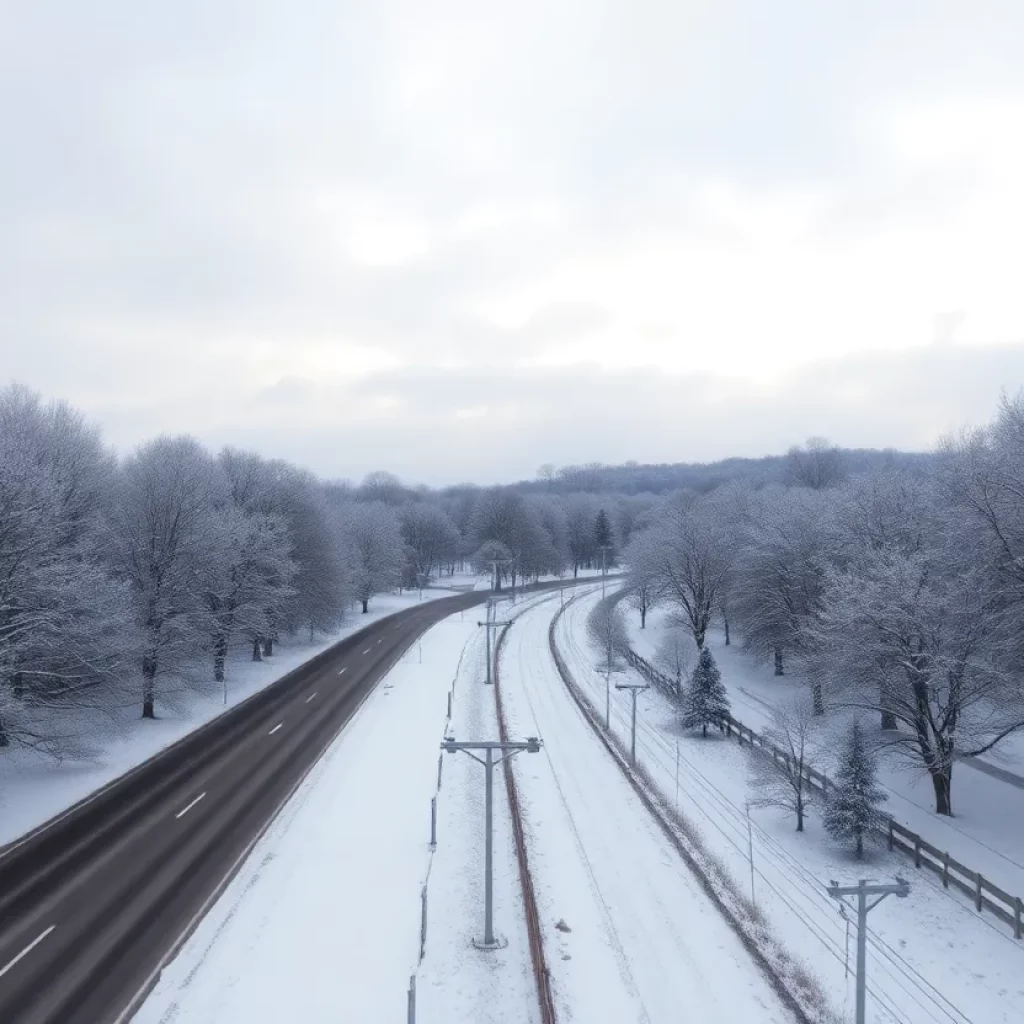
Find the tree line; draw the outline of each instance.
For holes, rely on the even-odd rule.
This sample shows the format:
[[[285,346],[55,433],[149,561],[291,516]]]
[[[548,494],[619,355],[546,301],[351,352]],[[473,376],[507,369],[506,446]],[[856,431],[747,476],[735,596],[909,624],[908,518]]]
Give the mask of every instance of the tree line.
[[[738,632],[746,649],[772,664],[777,677],[796,669],[807,682],[807,698],[813,714],[858,713],[875,717],[877,746],[898,751],[904,764],[930,776],[938,814],[952,814],[952,778],[957,758],[987,753],[1024,727],[1024,398],[1005,399],[991,424],[944,439],[930,459],[901,469],[885,465],[852,477],[843,471],[841,451],[821,441],[790,452],[791,483],[757,487],[734,482],[705,493],[678,491],[651,509],[643,529],[635,531],[623,555],[630,572],[629,596],[644,626],[648,609],[658,602],[669,606],[692,655],[680,656],[680,635],[672,636],[662,664],[674,663],[680,680],[714,626]]]
[[[386,472],[370,474],[360,486],[320,479],[294,465],[230,447],[213,454],[191,436],[160,436],[120,459],[106,446],[99,430],[66,402],[50,402],[17,384],[0,391],[0,747],[22,746],[59,757],[75,753],[82,711],[133,707],[150,719],[185,686],[224,681],[239,650],[256,661],[271,656],[281,635],[331,633],[353,606],[367,612],[375,595],[467,569],[486,571],[496,558],[500,584],[593,567],[612,551],[613,536],[627,539],[648,501],[618,497],[604,504],[594,495],[528,495],[512,487],[411,489]]]

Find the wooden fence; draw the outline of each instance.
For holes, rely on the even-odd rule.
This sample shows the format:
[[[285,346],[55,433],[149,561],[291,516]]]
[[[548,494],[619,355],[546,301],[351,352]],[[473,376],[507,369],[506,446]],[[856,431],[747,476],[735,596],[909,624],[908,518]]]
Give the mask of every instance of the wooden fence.
[[[1010,895],[971,869],[929,843],[919,835],[890,818],[881,832],[890,850],[895,850],[912,857],[916,868],[930,871],[940,877],[945,888],[953,887],[971,898],[978,913],[987,911],[1011,927],[1015,938],[1020,940],[1024,934],[1024,904],[1020,897]],[[788,765],[790,755],[729,714],[720,724],[720,730],[728,736],[735,736],[740,745],[746,743],[761,748],[775,760]],[[678,694],[680,685],[630,649],[625,652],[626,661],[663,694],[674,699]],[[833,784],[825,774],[809,766],[805,766],[805,776],[809,786],[824,796]]]

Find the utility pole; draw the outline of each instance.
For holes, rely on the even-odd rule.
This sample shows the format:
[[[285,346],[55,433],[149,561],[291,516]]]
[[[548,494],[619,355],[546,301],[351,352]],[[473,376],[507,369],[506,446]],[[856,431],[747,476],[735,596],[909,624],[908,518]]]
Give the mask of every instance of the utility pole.
[[[860,880],[856,886],[840,886],[833,880],[827,890],[830,896],[842,900],[846,896],[856,896],[858,917],[856,995],[856,1024],[865,1024],[866,990],[866,960],[867,914],[888,895],[895,895],[900,898],[905,898],[909,893],[910,888],[907,880],[897,877],[895,884],[872,884],[865,880]],[[878,896],[869,906],[867,901],[867,896]]]
[[[631,736],[631,766],[635,768],[636,764],[636,705],[638,693],[648,689],[648,684],[630,683],[621,683],[616,685],[616,689],[621,690],[630,690],[632,699]]]
[[[512,742],[504,743],[500,741],[458,742],[449,737],[441,745],[443,751],[450,753],[463,752],[485,767],[485,906],[483,938],[472,943],[479,949],[494,950],[506,944],[495,937],[493,927],[493,858],[492,851],[493,835],[493,783],[492,768],[523,751],[536,754],[541,749],[542,741],[535,737],[528,737],[525,742]],[[484,759],[475,755],[474,750],[484,751]],[[495,752],[503,754],[495,760]]]
[[[486,684],[491,685],[493,681],[492,670],[492,654],[491,633],[493,629],[511,625],[513,620],[498,621],[493,618],[494,606],[493,601],[489,599],[487,603],[486,622],[477,622],[478,627],[484,627],[486,631]]]

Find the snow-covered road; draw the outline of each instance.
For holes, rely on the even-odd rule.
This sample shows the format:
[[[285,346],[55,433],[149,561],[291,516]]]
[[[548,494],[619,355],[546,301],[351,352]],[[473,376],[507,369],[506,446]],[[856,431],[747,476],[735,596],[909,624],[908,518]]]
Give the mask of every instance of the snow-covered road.
[[[514,767],[519,781],[537,896],[560,1021],[672,1024],[686,1018],[703,1022],[781,1022],[793,1019],[740,942],[666,840],[626,780],[595,737],[562,684],[548,648],[548,626],[557,607],[547,603],[527,612],[508,633],[501,664],[504,706],[512,734],[539,734],[545,742],[541,757],[520,758]]]

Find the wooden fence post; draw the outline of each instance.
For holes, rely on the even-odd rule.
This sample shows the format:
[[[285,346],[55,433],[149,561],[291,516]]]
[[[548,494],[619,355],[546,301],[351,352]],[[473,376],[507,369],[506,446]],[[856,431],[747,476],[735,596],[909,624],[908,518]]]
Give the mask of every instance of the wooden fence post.
[[[978,912],[981,912],[983,908],[982,885],[982,875],[978,872],[976,875],[976,908]]]
[[[919,869],[921,865],[920,860],[920,843],[921,841],[920,836],[915,834],[914,841],[914,851],[915,867]]]
[[[949,854],[948,851],[944,853],[942,879],[944,888],[948,888],[949,858]]]
[[[889,851],[892,851],[894,847],[893,826],[893,821],[890,817],[889,821],[888,834],[888,847]]]
[[[1024,904],[1019,896],[1015,898],[1014,923],[1014,937],[1018,940],[1022,938],[1022,916],[1024,916]]]

